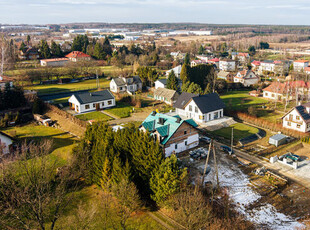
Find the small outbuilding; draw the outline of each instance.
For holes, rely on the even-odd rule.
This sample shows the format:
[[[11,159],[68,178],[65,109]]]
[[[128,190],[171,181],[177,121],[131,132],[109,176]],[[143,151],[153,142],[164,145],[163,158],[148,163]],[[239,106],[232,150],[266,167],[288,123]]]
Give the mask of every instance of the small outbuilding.
[[[283,144],[287,143],[288,137],[285,135],[281,134],[277,134],[275,135],[270,137],[269,140],[269,144],[275,145],[277,147]]]

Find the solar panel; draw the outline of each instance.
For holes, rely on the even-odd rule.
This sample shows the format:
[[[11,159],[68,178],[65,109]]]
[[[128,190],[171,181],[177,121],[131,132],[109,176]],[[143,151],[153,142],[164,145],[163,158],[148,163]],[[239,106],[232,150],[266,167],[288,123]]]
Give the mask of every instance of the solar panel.
[[[297,110],[303,118],[305,120],[306,120],[310,119],[310,115],[306,112],[304,107],[302,106],[297,106],[296,108]]]

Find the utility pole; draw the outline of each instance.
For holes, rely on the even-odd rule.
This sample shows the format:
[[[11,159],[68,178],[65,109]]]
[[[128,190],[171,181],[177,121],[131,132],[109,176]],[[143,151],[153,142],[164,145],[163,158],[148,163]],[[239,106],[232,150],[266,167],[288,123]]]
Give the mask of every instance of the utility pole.
[[[232,126],[231,140],[231,151],[230,156],[232,154],[233,150],[233,129],[234,129]]]
[[[100,87],[98,75],[98,71],[96,69],[96,84],[98,90]]]
[[[214,159],[214,164],[216,173],[217,185],[218,190],[219,188],[219,183],[218,170],[216,158],[216,156],[214,144],[213,144],[212,148]]]
[[[213,143],[213,139],[212,138],[209,145],[208,154],[206,160],[204,169],[202,177],[202,187],[204,184],[204,179],[206,172],[207,168],[210,155],[211,147]]]

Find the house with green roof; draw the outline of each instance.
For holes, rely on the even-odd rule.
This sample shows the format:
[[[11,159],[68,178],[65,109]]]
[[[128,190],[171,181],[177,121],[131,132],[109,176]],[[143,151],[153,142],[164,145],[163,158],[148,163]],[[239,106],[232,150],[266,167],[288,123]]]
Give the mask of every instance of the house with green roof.
[[[140,129],[144,131],[149,131],[156,141],[159,141],[164,150],[165,156],[167,157],[174,153],[178,153],[192,148],[198,146],[199,142],[199,135],[197,125],[194,120],[190,119],[184,120],[177,116],[170,116],[165,114],[157,113],[154,110],[143,122]]]

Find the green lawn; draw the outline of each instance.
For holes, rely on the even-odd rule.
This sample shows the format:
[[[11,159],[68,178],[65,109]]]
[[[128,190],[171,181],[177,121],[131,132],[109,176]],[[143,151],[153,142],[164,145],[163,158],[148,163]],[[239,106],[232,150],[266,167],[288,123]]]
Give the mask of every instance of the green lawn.
[[[231,139],[232,126],[234,129],[233,134],[234,132],[234,138],[236,142],[242,138],[249,136],[258,132],[259,131],[257,128],[240,123],[235,123],[237,124],[232,125],[229,127],[227,127],[214,131],[211,132],[212,134],[223,137],[227,139]]]
[[[133,108],[133,107],[126,103],[118,102],[116,102],[116,107],[110,109],[104,110],[108,113],[110,113],[120,118],[124,118],[129,117],[131,112],[132,112]]]
[[[76,83],[60,84],[41,85],[31,86],[25,87],[25,89],[29,89],[38,91],[39,94],[51,94],[59,92],[68,92],[82,90],[94,89],[97,87],[96,80],[97,79],[90,79],[92,80],[87,80]],[[100,79],[99,84],[100,82],[100,87],[103,88],[109,87],[110,81],[106,79]]]
[[[243,111],[247,110],[249,106],[258,106],[263,104],[268,103],[268,100],[261,98],[253,97],[249,95],[249,92],[251,91],[230,91],[220,96],[222,100],[223,100],[225,104],[227,109],[232,110],[239,111]]]
[[[61,130],[50,127],[43,126],[34,124],[31,124],[20,127],[12,127],[0,130],[12,136],[21,141],[29,139],[30,140],[39,140],[43,138],[53,139],[53,144],[52,153],[48,156],[52,158],[57,157],[64,164],[70,157],[72,149],[77,139],[71,135]]]
[[[76,117],[82,120],[86,121],[90,120],[103,121],[108,121],[114,119],[110,117],[105,114],[101,113],[103,112],[97,111],[93,111],[95,112],[91,112],[83,114],[77,115]]]

